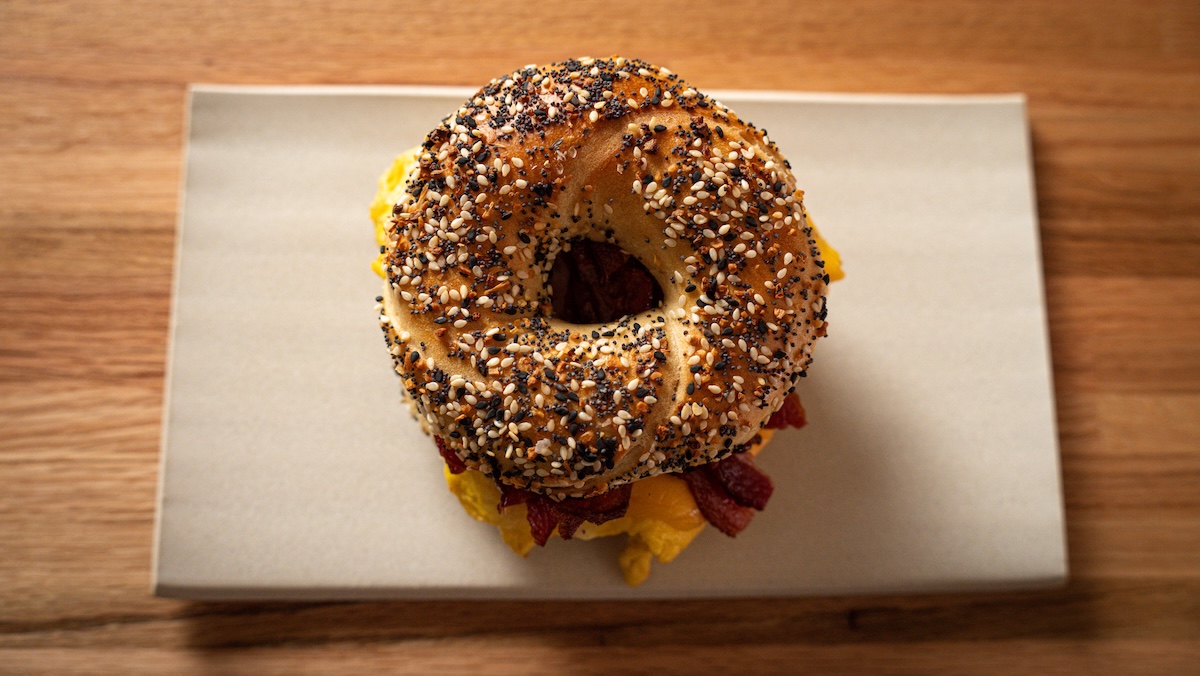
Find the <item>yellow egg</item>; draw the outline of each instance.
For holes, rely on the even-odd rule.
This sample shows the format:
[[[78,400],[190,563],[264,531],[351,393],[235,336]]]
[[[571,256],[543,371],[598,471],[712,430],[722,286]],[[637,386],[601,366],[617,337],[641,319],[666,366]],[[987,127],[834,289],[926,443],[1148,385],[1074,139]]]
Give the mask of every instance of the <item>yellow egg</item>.
[[[502,538],[517,554],[526,557],[535,544],[527,519],[527,510],[524,504],[510,506],[501,513],[498,507],[501,495],[494,481],[478,471],[468,470],[459,474],[452,474],[447,467],[444,471],[449,490],[456,495],[466,512],[475,519],[496,526],[500,529]]]
[[[652,557],[664,563],[673,559],[703,530],[705,522],[685,482],[676,476],[660,475],[635,482],[626,516],[597,525],[586,522],[580,526],[574,537],[583,540],[627,534],[629,538],[626,549],[619,559],[626,581],[632,585],[640,584],[648,576]],[[501,493],[494,482],[484,474],[472,469],[454,475],[445,469],[448,487],[472,518],[498,527],[505,542],[517,554],[526,557],[535,544],[528,524],[526,506],[522,504],[508,507],[502,513],[498,508]]]
[[[704,528],[706,523],[685,481],[676,475],[664,474],[634,482],[625,516],[598,525],[586,522],[579,527],[574,537],[585,540],[624,534],[628,536],[627,544],[618,561],[627,583],[635,587],[647,579],[652,561],[668,563],[681,553]],[[478,471],[468,470],[459,474],[451,474],[447,468],[445,474],[449,489],[456,495],[466,512],[475,519],[498,527],[505,542],[519,555],[527,556],[535,544],[528,524],[526,507],[522,503],[499,511],[500,491],[492,480]],[[762,430],[759,441],[748,450],[756,456],[774,434],[773,430]]]
[[[403,197],[405,185],[410,174],[419,166],[418,159],[420,148],[415,147],[397,156],[390,167],[380,178],[377,192],[369,208],[370,217],[374,225],[377,245],[383,246],[388,243],[387,236],[388,227],[393,208]],[[378,275],[385,276],[383,267],[386,254],[380,253],[371,266]]]

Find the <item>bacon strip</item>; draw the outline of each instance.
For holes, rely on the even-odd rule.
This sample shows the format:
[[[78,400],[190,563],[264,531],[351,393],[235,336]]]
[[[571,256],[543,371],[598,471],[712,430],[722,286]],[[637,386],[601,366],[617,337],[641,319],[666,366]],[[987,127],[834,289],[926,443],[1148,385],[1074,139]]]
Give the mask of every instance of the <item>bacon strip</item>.
[[[657,306],[663,297],[661,289],[645,267],[638,260],[614,245],[590,240],[577,240],[572,242],[571,250],[559,253],[551,270],[551,284],[553,291],[553,310],[556,318],[575,323],[605,323]]]
[[[498,508],[501,512],[509,506],[523,503],[527,505],[527,517],[534,540],[540,546],[544,546],[556,528],[564,540],[570,540],[576,531],[585,521],[598,525],[625,515],[632,491],[632,484],[626,484],[590,498],[569,498],[556,502],[540,494],[509,486],[500,483],[501,497]]]
[[[571,539],[575,530],[585,521],[598,525],[614,519],[623,517],[627,510],[632,491],[632,484],[626,484],[590,498],[568,498],[554,504],[559,517],[559,532],[563,539]]]
[[[752,459],[743,452],[718,461],[690,469],[682,474],[701,512],[707,521],[732,538],[746,528],[752,519],[755,510],[763,510],[773,492],[773,485],[769,477],[755,466]]]
[[[564,540],[568,540],[572,538],[576,530],[583,524],[586,519],[573,515],[560,513],[558,516],[558,530],[559,534]]]
[[[708,522],[730,537],[734,537],[748,526],[754,515],[753,509],[739,505],[720,484],[714,476],[702,466],[682,474],[702,514]]]
[[[764,509],[773,492],[773,484],[769,477],[755,466],[752,458],[747,453],[740,453],[728,457],[718,462],[703,466],[702,469],[710,473],[725,490],[730,497],[742,507],[749,507],[759,511]]]
[[[527,507],[528,520],[533,538],[539,546],[544,546],[559,522],[551,501],[541,495],[530,493],[526,498],[525,503]]]
[[[769,477],[755,466],[750,455],[739,452],[720,461],[693,468],[682,474],[705,519],[727,535],[734,536],[748,525],[753,516],[753,510],[763,511],[775,488]],[[766,425],[768,429],[802,428],[806,423],[806,414],[798,396],[793,392],[786,397],[780,409],[773,414]]]
[[[433,436],[440,455],[442,456],[449,470],[453,474],[460,474],[467,469],[466,465],[453,451],[449,450],[440,436]]]
[[[786,397],[780,409],[773,414],[766,425],[766,429],[784,429],[790,427],[801,428],[806,425],[806,413],[797,394],[793,392]]]
[[[524,503],[530,492],[497,482],[497,484],[501,491],[501,498],[497,508],[500,513],[509,506]]]

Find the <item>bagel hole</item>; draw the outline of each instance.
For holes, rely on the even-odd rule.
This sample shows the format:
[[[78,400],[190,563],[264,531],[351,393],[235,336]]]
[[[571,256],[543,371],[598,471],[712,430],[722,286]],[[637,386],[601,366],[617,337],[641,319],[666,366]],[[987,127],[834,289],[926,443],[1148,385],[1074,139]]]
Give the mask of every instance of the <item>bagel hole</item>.
[[[663,299],[663,292],[656,279],[638,259],[614,244],[584,239],[571,240],[570,250],[558,253],[551,271],[552,305],[554,317],[567,322],[579,324],[606,323],[659,306]]]

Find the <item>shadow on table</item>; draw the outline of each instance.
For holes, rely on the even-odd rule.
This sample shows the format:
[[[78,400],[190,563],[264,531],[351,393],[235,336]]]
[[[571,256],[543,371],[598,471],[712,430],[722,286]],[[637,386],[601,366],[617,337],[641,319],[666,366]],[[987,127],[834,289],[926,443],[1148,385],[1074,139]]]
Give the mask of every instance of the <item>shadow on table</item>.
[[[743,645],[866,642],[977,641],[1027,639],[1083,639],[1096,635],[1093,619],[1099,612],[1119,614],[1120,595],[1111,598],[1097,587],[1081,583],[1055,591],[988,594],[810,599],[756,599],[708,601],[566,602],[481,602],[193,603],[186,606],[189,646],[200,649],[400,642],[425,639],[505,639],[524,637],[545,645],[625,647]]]

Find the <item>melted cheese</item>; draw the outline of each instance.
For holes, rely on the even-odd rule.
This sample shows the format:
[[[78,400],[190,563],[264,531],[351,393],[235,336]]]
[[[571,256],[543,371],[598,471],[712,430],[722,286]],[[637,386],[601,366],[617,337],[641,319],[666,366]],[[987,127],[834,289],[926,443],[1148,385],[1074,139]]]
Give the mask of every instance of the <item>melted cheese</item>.
[[[621,535],[627,535],[627,546],[618,559],[625,581],[633,587],[647,580],[653,559],[667,564],[690,544],[706,525],[685,481],[674,475],[658,475],[635,482],[626,516],[598,525],[584,522],[573,537],[584,540]],[[499,512],[500,491],[492,480],[480,472],[471,470],[455,475],[445,469],[447,485],[471,517],[497,527],[505,543],[520,556],[527,556],[535,545],[527,519],[527,507],[522,503]],[[379,181],[379,189],[370,207],[377,243],[381,246],[387,245],[387,230],[394,205],[402,199],[406,181],[418,164],[419,147],[398,156]],[[840,255],[821,236],[809,219],[830,280],[844,278]],[[773,434],[773,430],[761,430],[762,441],[749,450],[756,456]],[[384,253],[371,264],[376,273],[383,277]]]

